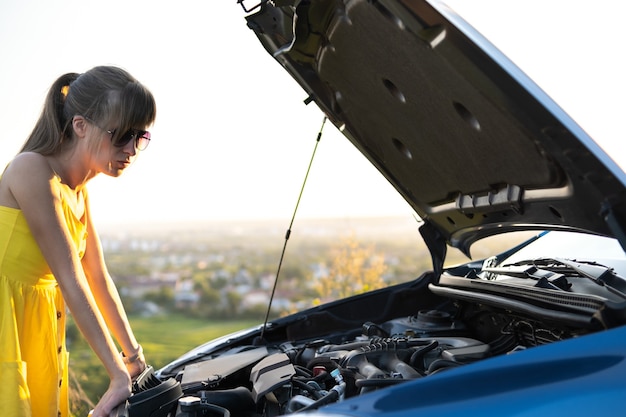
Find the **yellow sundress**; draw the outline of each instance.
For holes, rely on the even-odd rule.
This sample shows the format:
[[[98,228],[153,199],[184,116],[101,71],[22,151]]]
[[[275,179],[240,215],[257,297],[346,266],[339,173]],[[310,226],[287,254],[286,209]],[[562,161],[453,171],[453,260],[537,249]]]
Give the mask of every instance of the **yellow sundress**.
[[[0,205],[0,416],[23,417],[69,417],[68,384],[68,354],[65,347],[65,305],[57,283],[48,266],[20,210]],[[75,216],[69,205],[63,202],[65,218],[73,240],[82,258],[86,246],[86,225]],[[57,179],[63,192],[70,190]]]

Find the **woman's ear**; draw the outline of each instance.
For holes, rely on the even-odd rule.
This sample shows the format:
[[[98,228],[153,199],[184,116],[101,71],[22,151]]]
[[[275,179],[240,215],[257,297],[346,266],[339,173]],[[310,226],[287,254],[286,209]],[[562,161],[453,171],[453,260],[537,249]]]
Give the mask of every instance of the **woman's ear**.
[[[81,138],[85,136],[86,134],[88,124],[86,119],[82,116],[78,115],[75,115],[72,120],[72,126],[74,133],[76,137]]]

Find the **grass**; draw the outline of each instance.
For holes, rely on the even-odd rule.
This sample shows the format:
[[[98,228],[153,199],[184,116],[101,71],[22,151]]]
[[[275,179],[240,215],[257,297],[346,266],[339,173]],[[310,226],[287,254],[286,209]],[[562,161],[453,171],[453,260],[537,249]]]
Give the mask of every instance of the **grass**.
[[[259,324],[258,321],[237,320],[233,321],[220,321],[193,319],[180,316],[167,316],[151,318],[130,318],[131,326],[138,340],[143,346],[147,362],[157,369],[163,366],[191,349],[208,341],[227,334]]]
[[[128,317],[137,339],[142,345],[147,363],[158,369],[195,347],[218,337],[259,324],[258,321],[244,320],[221,321],[190,318],[178,315],[151,317]],[[68,325],[68,337],[73,334],[72,343],[67,347],[70,351],[70,373],[71,397],[70,401],[73,416],[85,416],[108,387],[108,380],[105,370],[98,359],[77,330],[71,321]]]

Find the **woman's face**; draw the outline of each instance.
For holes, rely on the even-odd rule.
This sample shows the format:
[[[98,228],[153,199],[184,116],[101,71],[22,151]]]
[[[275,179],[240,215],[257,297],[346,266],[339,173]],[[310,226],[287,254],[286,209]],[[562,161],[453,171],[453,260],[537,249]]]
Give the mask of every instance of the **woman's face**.
[[[96,166],[94,168],[97,172],[101,172],[107,175],[115,177],[120,176],[125,169],[136,159],[140,149],[145,149],[150,139],[150,133],[143,129],[133,129],[118,135],[115,128],[108,129],[91,123],[93,128],[92,131],[93,138],[91,142],[94,145],[91,147],[93,162]]]

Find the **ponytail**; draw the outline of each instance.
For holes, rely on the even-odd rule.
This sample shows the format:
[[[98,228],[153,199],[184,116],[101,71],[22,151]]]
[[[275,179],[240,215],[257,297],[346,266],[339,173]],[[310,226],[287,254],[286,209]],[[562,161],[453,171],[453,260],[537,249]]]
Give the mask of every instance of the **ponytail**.
[[[72,73],[68,73],[58,78],[51,87],[46,97],[42,112],[32,132],[22,148],[20,152],[32,151],[47,155],[55,154],[60,150],[63,142],[71,140],[71,129],[67,130],[73,116],[65,113],[65,102],[72,82],[78,78],[80,74]]]

